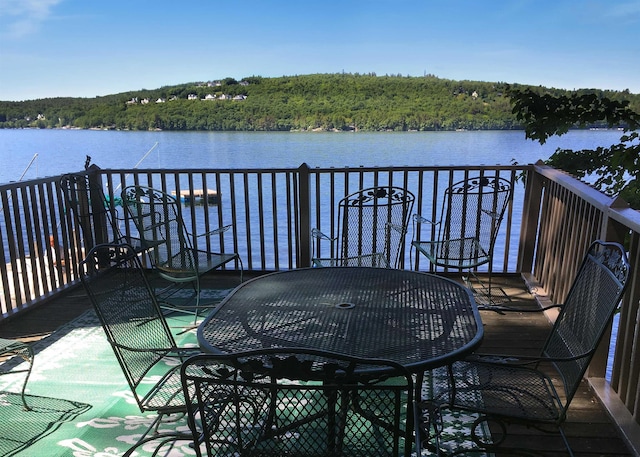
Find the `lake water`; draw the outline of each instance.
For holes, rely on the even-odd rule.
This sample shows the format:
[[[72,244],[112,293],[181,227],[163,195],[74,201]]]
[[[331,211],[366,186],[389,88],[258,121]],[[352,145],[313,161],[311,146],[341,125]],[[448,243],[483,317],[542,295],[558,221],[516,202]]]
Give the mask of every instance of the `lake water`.
[[[552,138],[544,145],[526,139],[523,131],[404,132],[352,133],[200,132],[137,132],[74,130],[0,130],[0,183],[18,180],[36,153],[38,157],[24,175],[24,180],[82,170],[86,155],[91,156],[92,163],[104,168],[196,168],[264,168],[297,167],[304,162],[313,167],[378,166],[487,165],[535,162],[540,159],[546,159],[558,148],[580,149],[611,145],[619,141],[622,132],[612,130],[572,131],[563,136]]]

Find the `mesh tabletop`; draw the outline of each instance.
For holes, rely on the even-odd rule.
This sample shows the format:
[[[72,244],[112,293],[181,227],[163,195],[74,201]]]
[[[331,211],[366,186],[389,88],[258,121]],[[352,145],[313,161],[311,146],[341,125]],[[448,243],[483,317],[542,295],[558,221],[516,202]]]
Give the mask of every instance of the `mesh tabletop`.
[[[476,304],[469,290],[456,282],[434,275],[402,270],[352,267],[302,269],[272,273],[243,283],[223,301],[199,327],[198,338],[202,350],[209,353],[234,352],[271,347],[289,347],[312,348],[365,358],[381,358],[395,361],[409,368],[423,369],[442,365],[451,360],[459,358],[476,348],[482,338],[482,325]]]

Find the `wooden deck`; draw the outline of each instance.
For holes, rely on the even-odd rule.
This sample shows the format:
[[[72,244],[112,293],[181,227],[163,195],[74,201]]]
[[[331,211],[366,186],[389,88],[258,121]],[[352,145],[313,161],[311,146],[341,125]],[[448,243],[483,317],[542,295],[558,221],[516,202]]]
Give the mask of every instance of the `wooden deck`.
[[[571,404],[565,430],[576,457],[592,457],[596,456],[611,457],[633,456],[597,398],[591,391],[585,382]],[[487,353],[536,354],[551,327],[547,319],[542,313],[527,313],[513,312],[502,314],[491,311],[482,311],[482,317],[485,327],[485,336],[481,351]],[[46,336],[91,307],[81,286],[19,317],[0,324],[0,338],[17,338],[27,341],[33,341]],[[533,429],[522,428],[510,438],[519,444],[541,451],[541,456],[565,456],[560,436],[543,434]],[[514,305],[532,308],[536,306],[532,297],[526,290],[523,282],[517,275],[494,278],[494,283],[502,287],[511,299]],[[238,279],[234,274],[216,273],[206,278],[203,288],[228,288],[238,285]],[[256,274],[245,272],[245,279]]]

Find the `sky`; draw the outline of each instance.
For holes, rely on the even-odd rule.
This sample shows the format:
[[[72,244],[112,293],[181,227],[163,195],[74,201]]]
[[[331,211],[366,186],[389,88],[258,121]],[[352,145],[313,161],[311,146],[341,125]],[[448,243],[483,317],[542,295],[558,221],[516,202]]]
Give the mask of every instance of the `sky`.
[[[15,101],[54,97],[92,97],[186,83],[253,76],[273,77],[321,73],[350,73],[415,76],[429,74],[448,79],[516,83],[568,89],[591,88],[640,92],[640,0],[327,0],[321,1],[293,0],[126,0],[0,0],[0,101]]]

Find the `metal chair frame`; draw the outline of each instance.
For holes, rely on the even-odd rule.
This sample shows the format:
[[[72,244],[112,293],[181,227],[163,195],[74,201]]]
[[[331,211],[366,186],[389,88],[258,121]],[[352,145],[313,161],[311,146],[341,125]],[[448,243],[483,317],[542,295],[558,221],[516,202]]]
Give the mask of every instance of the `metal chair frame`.
[[[182,365],[183,388],[187,402],[189,423],[198,456],[213,456],[226,451],[240,455],[280,456],[284,455],[345,456],[410,456],[413,445],[413,381],[410,373],[400,365],[390,361],[361,359],[309,349],[274,348],[231,354],[202,355],[191,358]]]
[[[421,411],[420,440],[428,440],[431,426],[438,428],[437,414],[440,408],[461,409],[481,414],[474,424],[472,437],[477,445],[487,451],[500,451],[527,455],[536,454],[530,450],[503,447],[509,424],[520,424],[558,431],[569,454],[574,455],[562,428],[570,404],[578,389],[590,362],[623,297],[630,273],[630,266],[623,247],[616,243],[596,241],[590,246],[539,357],[525,357],[502,355],[476,355],[449,366],[450,386],[419,406]],[[484,421],[500,424],[503,434],[490,442],[482,441],[474,430]],[[560,379],[561,386],[558,390],[552,379]],[[437,443],[438,433],[433,435]]]
[[[200,278],[203,274],[219,268],[232,261],[238,262],[240,269],[241,283],[243,270],[242,259],[237,253],[213,252],[194,248],[195,237],[186,229],[177,200],[172,196],[158,189],[138,185],[125,187],[122,193],[122,200],[141,237],[142,245],[148,252],[154,267],[162,278],[173,284],[193,284],[195,305],[170,303],[169,308],[180,311],[191,311],[195,313],[196,319],[201,308],[201,296]],[[210,237],[218,235],[222,240],[222,234],[230,229],[230,224],[198,236]],[[170,291],[159,295],[161,301],[169,303]]]
[[[344,197],[338,204],[338,222],[337,235],[333,238],[316,228],[312,229],[311,235],[314,238],[312,264],[317,267],[344,266],[362,266],[396,268],[401,267],[401,257],[404,250],[404,242],[415,198],[412,193],[402,188],[387,186],[378,186],[357,191]],[[331,242],[331,258],[320,256],[320,243],[323,240]]]
[[[131,246],[124,244],[103,244],[94,247],[80,265],[81,279],[106,335],[141,412],[157,411],[158,417],[143,436],[156,429],[162,419],[167,415],[187,412],[181,386],[179,364],[166,362],[171,359],[183,361],[200,351],[189,348],[178,347],[144,273],[138,255]]]
[[[491,307],[493,304],[491,279],[493,254],[498,231],[506,209],[512,197],[511,183],[502,177],[481,175],[456,182],[445,190],[441,208],[439,221],[435,222],[416,214],[413,217],[414,231],[411,246],[426,257],[436,267],[442,267],[446,269],[468,270],[487,298],[488,303],[484,304],[479,300],[480,307]],[[488,265],[488,285],[483,284],[474,273],[481,265]],[[422,225],[431,226],[430,238],[426,241],[420,238]],[[471,282],[467,276],[466,282],[476,292]]]

